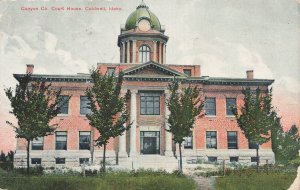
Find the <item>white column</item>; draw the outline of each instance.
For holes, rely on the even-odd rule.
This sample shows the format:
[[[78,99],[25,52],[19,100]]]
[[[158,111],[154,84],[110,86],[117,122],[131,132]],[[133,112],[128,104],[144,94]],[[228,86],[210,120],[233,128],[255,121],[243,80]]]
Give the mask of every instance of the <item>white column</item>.
[[[158,52],[158,63],[161,63],[161,43],[162,45],[161,41],[158,46],[159,51]]]
[[[125,42],[122,42],[122,58],[121,63],[125,63],[125,52],[126,54],[125,49]]]
[[[163,53],[163,64],[166,64],[166,44],[162,45],[164,46]]]
[[[166,131],[165,132],[165,156],[173,156],[172,145],[172,134],[170,132]],[[168,119],[170,114],[170,111],[167,106],[167,102],[166,104],[168,97],[169,99],[169,95],[170,95],[168,90],[165,90],[165,128],[168,129],[169,129]]]
[[[132,53],[132,63],[136,63],[136,40],[133,40],[133,44]]]
[[[130,157],[135,156],[136,154],[136,127],[137,121],[136,123],[137,117],[136,119],[137,112],[137,108],[136,95],[137,91],[135,90],[131,90],[130,110],[130,122],[132,122],[132,125],[130,129]]]
[[[125,130],[121,136],[119,136],[119,151],[118,156],[121,157],[126,157],[128,156],[126,150],[126,132]]]
[[[126,151],[126,132],[125,130],[121,136],[119,136],[119,151],[118,156],[121,157],[128,157],[128,155]],[[124,97],[125,97],[127,90],[121,90],[121,96]],[[124,125],[126,125],[125,123]]]
[[[153,61],[156,62],[157,62],[157,58],[156,60],[157,53],[156,55],[157,51],[157,42],[155,41],[153,41],[154,45],[152,46],[154,47],[153,50]]]
[[[126,63],[130,63],[130,41],[127,41],[126,45],[127,43],[127,58]]]

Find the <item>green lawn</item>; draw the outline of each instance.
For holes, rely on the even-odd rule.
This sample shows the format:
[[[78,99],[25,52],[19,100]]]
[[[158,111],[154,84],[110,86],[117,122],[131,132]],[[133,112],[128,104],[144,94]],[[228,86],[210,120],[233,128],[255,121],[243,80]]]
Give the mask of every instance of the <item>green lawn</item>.
[[[75,176],[38,176],[24,177],[25,176],[14,177],[9,174],[6,178],[3,174],[0,178],[0,188],[6,188],[10,190],[101,190],[155,190],[159,189],[166,190],[195,190],[197,189],[194,181],[183,176],[178,176],[174,174],[164,174],[153,172],[148,172],[146,173],[137,173],[133,174],[129,173],[109,173],[104,176],[87,177]]]
[[[262,173],[256,174],[253,170],[253,172],[242,173],[236,174],[232,174],[228,176],[222,177],[217,177],[216,180],[216,190],[287,190],[289,187],[293,182],[296,176],[296,172],[288,172],[290,173],[282,172],[278,172],[270,173],[268,176],[266,173]]]

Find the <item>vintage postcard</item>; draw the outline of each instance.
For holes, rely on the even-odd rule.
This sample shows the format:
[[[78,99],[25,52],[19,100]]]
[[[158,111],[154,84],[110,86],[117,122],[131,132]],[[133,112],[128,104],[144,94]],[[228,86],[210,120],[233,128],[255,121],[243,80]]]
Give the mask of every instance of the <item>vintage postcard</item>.
[[[44,181],[47,186],[57,185],[67,189],[274,189],[300,189],[297,169],[300,164],[299,152],[300,106],[300,40],[299,36],[300,2],[296,0],[250,0],[246,1],[222,0],[173,0],[0,0],[0,173],[0,189],[41,189]],[[16,178],[16,184],[7,179],[26,175],[41,176],[35,183],[25,178]],[[98,181],[103,175],[107,175],[105,179]]]

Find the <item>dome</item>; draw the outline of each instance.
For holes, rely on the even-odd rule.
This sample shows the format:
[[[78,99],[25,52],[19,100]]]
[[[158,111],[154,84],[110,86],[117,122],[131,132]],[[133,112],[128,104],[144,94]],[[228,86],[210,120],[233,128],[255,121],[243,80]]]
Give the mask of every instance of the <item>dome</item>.
[[[148,6],[142,1],[140,4],[133,13],[130,14],[126,21],[125,28],[127,30],[135,29],[139,21],[143,19],[147,19],[150,23],[151,24],[151,28],[158,31],[161,31],[161,26],[159,21],[156,15],[155,15],[150,11]]]

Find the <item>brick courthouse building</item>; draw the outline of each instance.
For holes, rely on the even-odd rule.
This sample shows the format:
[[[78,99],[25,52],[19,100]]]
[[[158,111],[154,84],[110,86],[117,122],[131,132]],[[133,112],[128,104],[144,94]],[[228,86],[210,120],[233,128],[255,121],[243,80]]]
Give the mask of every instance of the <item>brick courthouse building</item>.
[[[272,84],[274,80],[254,79],[252,71],[247,71],[245,78],[218,78],[206,76],[201,76],[201,70],[199,65],[174,65],[166,63],[166,45],[169,37],[164,34],[165,30],[158,19],[143,2],[142,2],[128,18],[118,37],[118,46],[120,50],[120,63],[98,63],[97,67],[102,74],[118,73],[122,70],[125,74],[122,90],[122,94],[130,93],[128,100],[130,120],[134,125],[121,136],[111,140],[107,147],[107,155],[112,164],[118,156],[119,167],[164,167],[173,165],[176,169],[177,161],[175,157],[178,149],[172,141],[172,135],[165,131],[169,111],[166,106],[165,102],[169,95],[167,86],[175,78],[180,80],[183,86],[191,83],[198,86],[202,89],[202,95],[205,100],[205,116],[196,120],[195,126],[190,136],[185,139],[183,155],[187,159],[201,159],[213,162],[224,159],[231,162],[237,161],[250,163],[255,161],[255,152],[237,125],[236,120],[231,111],[230,107],[234,105],[241,105],[243,100],[242,89],[246,87],[260,88],[264,91]],[[51,82],[53,87],[62,88],[62,96],[71,96],[69,102],[61,108],[61,113],[51,122],[58,124],[57,131],[52,135],[33,141],[31,147],[31,164],[41,164],[45,166],[78,166],[85,162],[99,164],[102,157],[102,149],[91,145],[91,143],[99,134],[90,126],[85,114],[89,112],[85,95],[86,88],[92,85],[89,74],[65,75],[43,75],[35,74],[33,65],[27,65],[27,73],[32,73],[32,80],[45,80]],[[16,166],[25,166],[26,160],[26,144],[22,139],[18,139],[15,160]],[[271,142],[262,145],[259,149],[262,163],[267,158],[270,162],[274,162],[274,155],[271,149]],[[18,80],[25,74],[15,74],[14,77]]]

